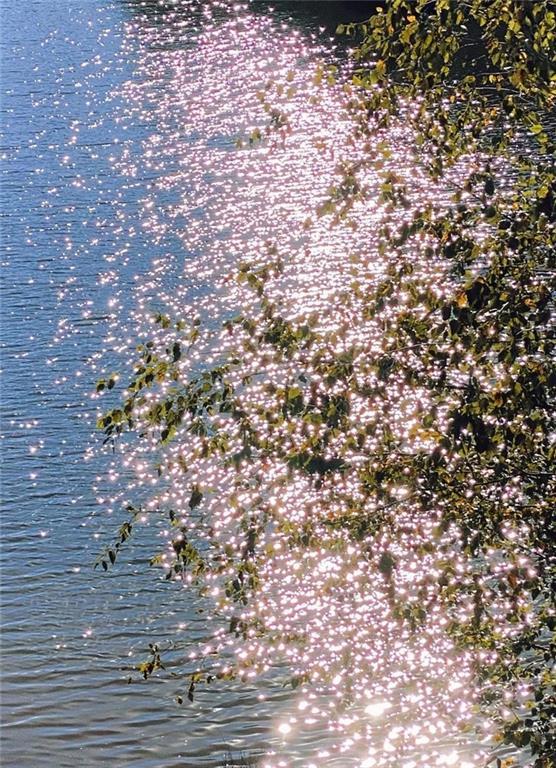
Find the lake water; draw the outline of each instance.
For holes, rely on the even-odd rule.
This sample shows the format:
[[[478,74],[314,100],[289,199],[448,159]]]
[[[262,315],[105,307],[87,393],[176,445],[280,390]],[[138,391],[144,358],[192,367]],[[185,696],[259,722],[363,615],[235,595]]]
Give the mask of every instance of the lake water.
[[[322,59],[341,66],[346,52],[336,52],[315,9],[301,3],[290,20],[291,4],[232,8],[229,4],[130,2],[32,0],[6,5],[2,11],[2,127],[3,411],[2,614],[3,631],[2,760],[6,768],[105,766],[217,768],[228,750],[258,754],[274,748],[283,756],[274,765],[309,766],[333,736],[309,727],[286,746],[277,724],[296,698],[276,674],[258,683],[201,691],[193,704],[177,705],[184,684],[172,672],[149,681],[129,680],[131,667],[144,659],[149,641],[168,645],[178,655],[210,635],[202,602],[188,591],[173,587],[144,565],[150,554],[140,536],[124,562],[108,574],[92,568],[98,553],[122,520],[120,509],[132,484],[118,459],[98,451],[99,437],[92,437],[96,403],[91,397],[97,375],[124,361],[150,308],[191,305],[206,317],[219,316],[232,299],[225,295],[226,276],[242,259],[260,253],[269,237],[298,254],[291,300],[319,307],[350,283],[350,254],[364,247],[373,228],[374,212],[362,212],[360,234],[323,224],[304,236],[304,223],[324,197],[348,131],[338,91],[319,94],[314,103],[290,93],[291,130],[275,134],[264,147],[238,149],[237,140],[264,122],[260,94],[275,76],[291,88]],[[322,752],[318,764],[339,768],[363,764],[354,754],[325,758]],[[443,755],[465,754],[465,744],[440,738],[438,748]]]

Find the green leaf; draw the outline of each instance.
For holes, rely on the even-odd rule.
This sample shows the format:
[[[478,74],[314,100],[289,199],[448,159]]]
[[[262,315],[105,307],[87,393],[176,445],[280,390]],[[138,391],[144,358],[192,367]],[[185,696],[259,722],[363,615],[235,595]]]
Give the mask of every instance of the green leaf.
[[[199,489],[199,487],[195,485],[192,490],[189,502],[189,506],[191,510],[192,510],[199,506],[203,499],[203,493]]]
[[[381,555],[378,565],[379,570],[387,579],[391,578],[393,571],[396,566],[396,561],[393,556],[389,551],[384,551]]]

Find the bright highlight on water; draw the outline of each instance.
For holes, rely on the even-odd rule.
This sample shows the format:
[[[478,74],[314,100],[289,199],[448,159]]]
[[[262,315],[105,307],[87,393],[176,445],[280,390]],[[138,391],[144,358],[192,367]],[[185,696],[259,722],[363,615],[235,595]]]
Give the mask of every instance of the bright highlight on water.
[[[455,294],[449,322],[462,339],[453,399],[474,379],[494,401],[506,380],[506,359],[492,361],[493,380],[485,385],[466,357],[464,329],[480,299],[475,287],[486,265],[469,260],[466,291],[434,249],[437,225],[476,159],[466,155],[435,181],[416,164],[412,146],[419,102],[402,102],[402,119],[368,136],[353,130],[357,85],[349,81],[350,53],[333,42],[310,17],[230,3],[104,3],[94,10],[84,1],[64,7],[41,3],[31,42],[21,32],[21,11],[11,10],[5,150],[12,169],[5,264],[11,277],[6,309],[14,330],[3,332],[13,381],[5,396],[5,435],[15,443],[8,460],[8,538],[3,555],[13,568],[4,609],[13,668],[6,675],[6,765],[83,765],[220,766],[225,752],[252,754],[264,768],[425,768],[451,765],[480,768],[489,760],[498,727],[482,712],[477,670],[497,664],[496,645],[477,651],[454,639],[453,622],[495,621],[500,643],[535,625],[545,605],[499,589],[496,579],[533,584],[540,573],[537,553],[518,547],[531,534],[527,520],[501,515],[497,534],[509,545],[468,556],[473,547],[441,502],[414,503],[411,456],[432,453],[444,426],[480,449],[476,414],[453,414],[448,403],[429,421],[424,416],[433,396],[421,378],[403,379],[398,358],[417,364],[426,311],[409,327],[407,348],[396,351],[392,323],[422,300],[432,313]],[[536,681],[519,679],[501,717],[511,722],[516,702],[526,709]],[[527,500],[519,476],[508,477],[500,502],[510,510]],[[403,266],[382,243],[385,226],[406,244]],[[507,223],[493,212],[479,228],[478,248]],[[480,498],[488,476],[465,478],[466,499]],[[519,337],[517,361],[534,359],[533,340]],[[427,212],[420,229],[410,233],[406,221],[413,209]],[[458,582],[469,586],[467,599],[451,604],[449,590]],[[406,469],[388,474],[384,444]],[[476,174],[487,208],[495,182]],[[369,312],[370,297],[383,286],[382,311]],[[462,190],[457,206],[473,198],[473,189]],[[409,201],[395,197],[403,183]],[[434,454],[439,467],[447,448]]]

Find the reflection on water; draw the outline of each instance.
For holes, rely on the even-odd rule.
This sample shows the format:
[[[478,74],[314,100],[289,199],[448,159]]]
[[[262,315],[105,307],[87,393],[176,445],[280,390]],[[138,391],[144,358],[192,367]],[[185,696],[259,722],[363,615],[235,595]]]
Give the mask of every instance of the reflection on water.
[[[91,570],[99,549],[120,523],[122,504],[158,494],[164,504],[179,502],[179,489],[158,488],[148,449],[132,446],[110,458],[89,446],[97,402],[88,398],[96,376],[131,365],[137,335],[152,333],[152,310],[215,322],[247,299],[228,277],[240,261],[264,259],[271,239],[289,259],[285,281],[276,287],[287,299],[290,313],[318,312],[324,325],[337,323],[335,297],[350,287],[354,268],[369,283],[384,271],[385,263],[365,260],[382,210],[366,206],[354,211],[355,227],[331,227],[327,219],[308,221],[325,198],[338,164],[359,151],[348,143],[350,125],[341,88],[323,88],[316,63],[342,59],[301,14],[288,25],[286,8],[270,13],[216,3],[59,3],[47,0],[33,4],[33,27],[27,24],[28,8],[16,3],[5,14],[3,89],[4,320],[2,338],[7,375],[3,390],[4,524],[3,569],[4,675],[4,765],[98,766],[217,766],[226,749],[276,752],[267,765],[383,766],[404,765],[479,765],[479,751],[454,739],[454,720],[467,720],[472,702],[465,659],[457,659],[440,631],[413,643],[408,637],[389,638],[387,617],[376,623],[377,594],[354,549],[349,590],[338,601],[335,625],[322,624],[322,580],[304,581],[304,567],[331,586],[339,566],[334,558],[309,564],[282,562],[284,589],[258,606],[279,623],[308,626],[314,639],[310,664],[333,670],[346,646],[364,656],[371,640],[380,656],[366,665],[384,684],[360,687],[349,710],[340,712],[334,679],[312,692],[283,689],[284,669],[279,665],[262,680],[199,691],[194,704],[176,705],[184,685],[173,673],[188,655],[209,642],[219,627],[207,624],[204,601],[179,585],[165,583],[147,569],[155,523],[138,536],[119,568],[104,575]],[[168,675],[159,679],[128,684],[129,671],[153,640],[168,650]],[[249,148],[249,135],[267,118],[262,107],[266,94],[283,103],[289,122],[267,140]],[[359,636],[352,636],[349,610],[359,601]],[[306,489],[293,486],[280,503],[296,504]],[[210,360],[215,351],[206,347],[191,366]],[[284,83],[280,92],[267,90],[273,79]],[[411,749],[398,747],[409,732]],[[400,173],[405,162],[400,139]]]

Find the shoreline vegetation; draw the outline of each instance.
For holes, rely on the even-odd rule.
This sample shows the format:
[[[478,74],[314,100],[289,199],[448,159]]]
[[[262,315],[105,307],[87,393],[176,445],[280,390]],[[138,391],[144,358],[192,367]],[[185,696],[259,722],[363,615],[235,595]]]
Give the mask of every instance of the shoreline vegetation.
[[[243,301],[218,330],[204,327],[194,312],[153,314],[153,334],[139,341],[135,372],[122,388],[114,374],[97,382],[98,394],[114,389],[121,402],[99,414],[98,425],[109,447],[124,440],[147,446],[167,489],[156,510],[169,521],[169,547],[151,562],[211,599],[222,628],[206,658],[184,670],[190,702],[201,686],[231,679],[248,680],[287,659],[292,690],[330,692],[343,706],[363,709],[371,717],[388,694],[393,677],[408,647],[431,678],[436,663],[448,677],[465,671],[473,682],[474,716],[453,723],[487,743],[486,764],[509,764],[508,757],[535,768],[555,768],[555,589],[556,409],[555,330],[556,176],[554,146],[556,19],[549,2],[393,0],[377,6],[367,22],[342,24],[337,31],[357,43],[352,80],[343,83],[359,155],[338,169],[337,180],[313,218],[349,228],[353,210],[366,205],[381,209],[373,251],[354,262],[351,289],[335,299],[335,327],[315,311],[293,317],[283,297],[289,257],[274,241],[256,261],[240,264],[234,277]],[[131,504],[116,539],[98,558],[104,571],[113,566],[146,510]],[[247,152],[288,126],[287,107],[264,95],[270,126],[246,138]],[[431,689],[418,706],[439,721],[454,695]],[[404,136],[416,173],[411,179],[399,172],[393,136]],[[138,669],[145,678],[164,668],[158,647]],[[315,75],[322,87],[338,87],[336,70],[324,68]],[[351,733],[366,738],[369,717],[350,720]],[[446,193],[446,205],[422,198],[422,186]],[[367,280],[368,265],[383,258],[385,272]],[[189,360],[204,357],[213,361],[201,370]],[[398,753],[411,746],[409,723]]]

